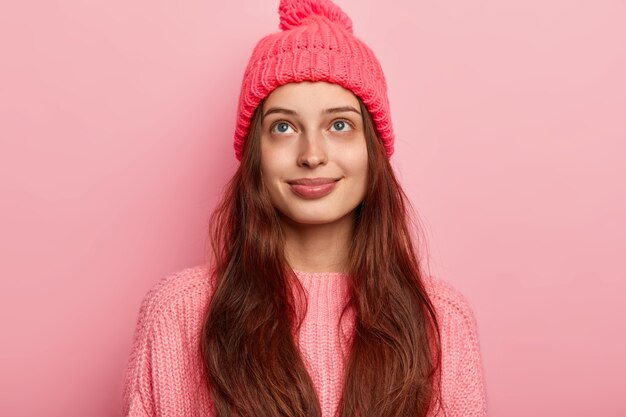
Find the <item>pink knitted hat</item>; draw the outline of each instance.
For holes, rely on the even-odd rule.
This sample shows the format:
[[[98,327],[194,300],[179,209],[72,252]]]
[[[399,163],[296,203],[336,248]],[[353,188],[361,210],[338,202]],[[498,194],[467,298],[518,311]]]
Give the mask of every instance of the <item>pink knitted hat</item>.
[[[234,145],[236,159],[242,161],[244,144],[253,114],[260,102],[276,88],[287,83],[305,81],[325,81],[338,84],[351,91],[363,101],[373,118],[376,128],[386,150],[387,158],[394,152],[394,137],[387,94],[387,84],[380,64],[371,49],[353,34],[352,21],[340,8],[329,0],[281,0],[279,5],[280,31],[266,36],[259,41],[253,51],[244,74],[239,100]]]

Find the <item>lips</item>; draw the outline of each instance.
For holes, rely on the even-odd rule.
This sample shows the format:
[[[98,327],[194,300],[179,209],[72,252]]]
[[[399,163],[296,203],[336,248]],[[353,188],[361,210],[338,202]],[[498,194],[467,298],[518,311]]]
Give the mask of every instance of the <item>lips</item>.
[[[332,183],[337,181],[338,179],[326,177],[319,177],[317,178],[302,178],[289,181],[287,182],[291,184],[313,186],[322,185]]]
[[[301,197],[309,199],[318,198],[322,197],[330,193],[335,188],[336,184],[340,179],[323,177],[318,178],[304,178],[288,181],[293,192]]]

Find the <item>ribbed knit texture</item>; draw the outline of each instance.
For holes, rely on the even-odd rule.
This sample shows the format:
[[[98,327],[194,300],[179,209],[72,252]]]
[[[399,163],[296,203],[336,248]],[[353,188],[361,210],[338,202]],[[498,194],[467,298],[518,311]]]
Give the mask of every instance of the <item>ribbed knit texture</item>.
[[[200,333],[213,289],[207,265],[198,265],[170,275],[160,280],[145,296],[140,308],[122,394],[124,416],[143,417],[200,417],[215,416],[206,384],[200,352]],[[332,417],[338,408],[342,387],[343,373],[350,331],[354,323],[354,315],[350,309],[338,329],[337,323],[347,294],[346,276],[339,273],[309,273],[295,271],[307,293],[309,303],[305,318],[297,339],[298,346],[319,397],[322,410],[322,417]],[[442,398],[449,417],[461,417],[486,416],[487,407],[479,341],[475,316],[466,298],[449,283],[427,276],[425,285],[437,312],[442,334]]]
[[[338,84],[361,98],[371,115],[388,157],[394,153],[394,137],[385,77],[381,65],[372,50],[353,34],[352,20],[338,6],[329,0],[281,0],[279,5],[280,31],[263,37],[254,48],[244,73],[240,92],[233,146],[237,160],[241,161],[245,142],[252,117],[261,100],[268,96],[276,88],[287,83],[306,81],[323,81]]]

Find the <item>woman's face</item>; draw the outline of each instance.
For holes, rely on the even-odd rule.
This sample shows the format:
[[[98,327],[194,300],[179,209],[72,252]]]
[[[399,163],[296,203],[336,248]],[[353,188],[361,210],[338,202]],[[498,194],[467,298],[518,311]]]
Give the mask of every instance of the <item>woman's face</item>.
[[[270,195],[274,207],[284,216],[296,223],[307,224],[321,224],[334,222],[352,213],[365,196],[368,158],[362,117],[358,100],[351,91],[331,82],[307,82],[284,84],[271,92],[264,102],[262,110],[261,157],[261,169],[264,183]]]

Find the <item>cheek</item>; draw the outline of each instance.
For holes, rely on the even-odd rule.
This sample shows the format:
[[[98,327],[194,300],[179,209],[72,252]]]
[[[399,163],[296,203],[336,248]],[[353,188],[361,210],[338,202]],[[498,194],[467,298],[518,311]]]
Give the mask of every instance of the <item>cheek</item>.
[[[351,154],[349,162],[348,160],[350,172],[355,181],[355,192],[359,194],[359,198],[363,198],[366,192],[368,173],[368,160],[367,149],[360,149]]]
[[[275,157],[271,147],[263,144],[263,141],[261,145],[260,163],[260,167],[263,178],[267,181],[272,177],[275,169],[276,161],[276,157]]]
[[[364,140],[361,146],[356,146],[349,150],[342,152],[342,164],[345,170],[351,175],[356,178],[366,178],[368,166],[368,157],[366,145],[365,145]]]
[[[283,145],[281,148],[280,144],[274,144],[270,143],[270,139],[263,138],[261,144],[261,152],[260,159],[262,167],[269,171],[278,171],[283,167],[288,166],[293,157]]]
[[[286,171],[285,158],[281,158],[280,152],[273,152],[267,149],[262,152],[260,160],[260,167],[261,173],[265,187],[273,196],[280,185],[280,182],[284,180]]]

